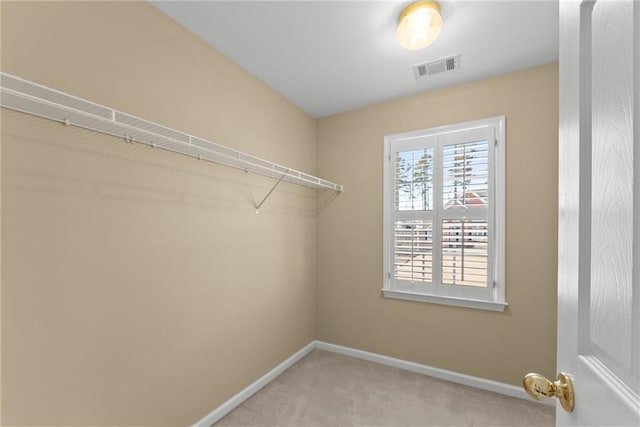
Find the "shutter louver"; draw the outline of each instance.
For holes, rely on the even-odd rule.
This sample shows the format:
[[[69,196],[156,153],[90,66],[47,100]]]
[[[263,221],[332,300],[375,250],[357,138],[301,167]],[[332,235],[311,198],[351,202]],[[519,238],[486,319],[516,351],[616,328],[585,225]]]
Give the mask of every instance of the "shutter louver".
[[[395,278],[412,282],[432,282],[432,260],[433,256],[432,221],[396,221],[394,225],[394,274]]]
[[[395,210],[400,211],[428,210],[433,209],[433,148],[397,152],[395,158]]]
[[[445,210],[460,208],[464,209],[475,208],[482,208],[486,209],[487,205],[489,172],[488,151],[488,141],[481,141],[445,146],[443,150],[443,206]]]
[[[487,286],[488,232],[487,222],[483,220],[443,220],[442,229],[442,283],[448,285],[479,286]]]

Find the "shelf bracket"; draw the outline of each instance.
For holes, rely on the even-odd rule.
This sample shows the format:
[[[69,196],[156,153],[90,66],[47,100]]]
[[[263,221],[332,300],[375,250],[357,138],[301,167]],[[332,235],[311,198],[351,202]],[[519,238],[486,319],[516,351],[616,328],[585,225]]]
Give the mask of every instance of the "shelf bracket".
[[[259,214],[259,210],[261,207],[270,196],[277,187],[289,173],[288,169],[277,181],[274,185],[261,201],[255,205],[256,209],[256,214]]]

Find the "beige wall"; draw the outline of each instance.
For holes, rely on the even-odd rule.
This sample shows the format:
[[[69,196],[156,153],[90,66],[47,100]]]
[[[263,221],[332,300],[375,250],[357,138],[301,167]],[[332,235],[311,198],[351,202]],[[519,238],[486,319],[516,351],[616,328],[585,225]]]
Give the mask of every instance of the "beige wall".
[[[185,425],[193,423],[315,338],[316,225],[314,192],[285,183],[269,198],[259,216],[254,213],[253,198],[262,198],[274,181],[97,134],[2,110],[2,425]],[[109,3],[43,3],[2,1],[2,70],[310,173],[315,173],[315,121],[276,93],[145,2]]]
[[[382,104],[318,120],[318,174],[344,184],[346,191],[318,216],[318,339],[497,381],[519,385],[524,374],[533,370],[555,377],[557,216],[558,64],[544,66]],[[506,115],[507,141],[507,266],[506,289],[509,306],[503,313],[387,299],[380,295],[382,284],[383,136],[499,115]]]

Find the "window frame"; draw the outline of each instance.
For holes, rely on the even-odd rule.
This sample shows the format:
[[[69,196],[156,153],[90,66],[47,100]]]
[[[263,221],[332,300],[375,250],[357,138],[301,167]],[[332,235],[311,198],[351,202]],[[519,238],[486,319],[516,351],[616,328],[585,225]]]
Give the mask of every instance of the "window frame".
[[[506,305],[505,266],[505,215],[506,211],[505,194],[505,153],[506,149],[505,126],[505,115],[466,122],[385,136],[384,140],[383,239],[383,293],[384,297],[497,311],[503,311]],[[433,147],[434,158],[433,189],[434,209],[430,211],[401,211],[411,213],[403,216],[418,219],[431,219],[435,223],[444,219],[462,219],[466,214],[444,213],[441,188],[443,184],[442,167],[444,146],[460,143],[475,141],[486,137],[488,142],[489,174],[488,197],[489,201],[487,217],[488,229],[488,260],[487,267],[488,283],[486,288],[475,288],[470,286],[442,285],[441,280],[441,262],[434,253],[432,267],[433,283],[397,281],[394,277],[394,221],[398,215],[395,210],[395,157],[394,152]],[[433,247],[441,247],[442,235],[433,234]]]

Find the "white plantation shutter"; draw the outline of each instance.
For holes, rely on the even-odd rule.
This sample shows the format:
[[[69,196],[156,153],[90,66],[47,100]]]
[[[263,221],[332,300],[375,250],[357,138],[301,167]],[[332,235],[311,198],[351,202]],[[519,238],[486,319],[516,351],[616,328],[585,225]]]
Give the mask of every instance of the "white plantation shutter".
[[[432,228],[434,193],[433,183],[434,175],[434,148],[429,146],[422,146],[416,149],[411,149],[414,144],[407,144],[406,150],[396,151],[393,156],[394,168],[394,228],[393,234],[394,248],[393,274],[396,279],[410,282],[429,283],[433,282],[433,251]],[[429,144],[427,139],[422,144]]]
[[[495,172],[498,163],[503,170],[504,152],[494,149],[499,139],[504,137],[503,118],[499,118],[394,136],[385,138],[387,158],[385,165],[385,295],[399,298],[395,292],[458,300],[465,299],[501,303],[488,308],[504,307],[503,246],[503,225],[497,231],[497,216],[503,224],[503,183],[503,171]],[[502,192],[496,193],[497,186]]]
[[[443,203],[441,232],[442,236],[441,256],[442,260],[442,284],[449,285],[486,287],[488,283],[488,235],[489,231],[488,214],[489,192],[489,140],[482,140],[442,146],[442,168],[443,182],[442,191]]]

